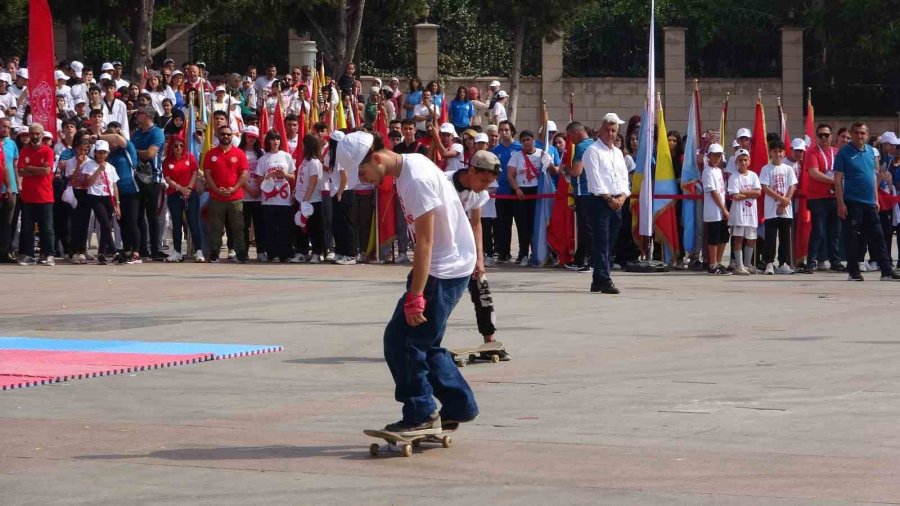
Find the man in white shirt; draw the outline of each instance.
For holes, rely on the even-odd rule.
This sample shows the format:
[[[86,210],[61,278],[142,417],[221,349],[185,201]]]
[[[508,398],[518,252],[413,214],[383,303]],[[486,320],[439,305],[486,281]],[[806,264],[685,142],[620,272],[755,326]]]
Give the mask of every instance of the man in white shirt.
[[[101,109],[104,113],[103,124],[103,130],[111,122],[118,122],[121,126],[122,135],[130,140],[130,133],[128,113],[126,104],[115,97],[116,90],[114,81],[106,81],[105,88],[106,92],[101,103]]]
[[[277,67],[271,63],[265,66],[265,74],[257,78],[254,84],[255,94],[259,102],[256,107],[258,111],[264,106],[265,98],[270,95],[272,85],[277,78]]]
[[[506,106],[506,100],[508,97],[507,91],[501,90],[496,95],[497,99],[491,108],[490,119],[491,124],[499,125],[499,123],[508,119],[508,116]]]
[[[9,87],[12,83],[12,79],[9,73],[0,72],[0,108],[4,111],[17,105],[17,97],[9,91]]]
[[[553,169],[552,160],[549,154],[545,151],[535,147],[534,133],[529,130],[523,130],[520,135],[521,150],[512,153],[506,166],[506,177],[517,198],[514,207],[514,217],[517,231],[519,251],[516,262],[522,267],[527,267],[531,264],[532,242],[536,201],[525,197],[537,194],[539,178],[541,174]]]
[[[398,154],[386,149],[381,137],[362,132],[348,134],[338,145],[336,163],[347,170],[351,186],[359,179],[372,184],[380,184],[386,175],[395,177],[398,197],[411,231],[417,235],[413,268],[407,282],[407,291],[397,304],[384,336],[384,354],[396,384],[395,399],[404,404],[402,419],[383,429],[406,436],[435,434],[475,418],[479,414],[473,392],[455,365],[448,351],[440,346],[448,318],[464,292],[476,267],[477,253],[475,239],[464,209],[453,185],[430,160],[419,154]],[[439,416],[433,395],[443,404]]]
[[[593,237],[592,259],[594,270],[590,291],[608,294],[617,294],[621,291],[615,286],[610,277],[610,254],[614,247],[622,221],[622,206],[630,193],[627,168],[622,151],[614,145],[620,127],[624,122],[614,113],[608,113],[604,117],[598,132],[598,140],[587,149],[583,156],[581,169],[585,171],[589,190],[592,195]],[[575,177],[580,176],[581,170],[570,174]]]
[[[130,85],[129,81],[124,79],[122,73],[123,69],[123,65],[120,61],[115,61],[111,63],[113,67],[111,73],[112,78],[115,82],[117,90],[123,87],[127,87],[126,88]]]

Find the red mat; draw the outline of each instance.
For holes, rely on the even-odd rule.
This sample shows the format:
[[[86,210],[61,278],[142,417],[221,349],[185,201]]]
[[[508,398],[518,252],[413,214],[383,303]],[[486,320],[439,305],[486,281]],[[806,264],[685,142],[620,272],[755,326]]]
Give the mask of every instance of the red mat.
[[[113,353],[33,350],[0,350],[0,390],[5,390],[62,381],[118,374],[208,361],[214,359],[214,354],[208,353],[180,355],[161,354]]]

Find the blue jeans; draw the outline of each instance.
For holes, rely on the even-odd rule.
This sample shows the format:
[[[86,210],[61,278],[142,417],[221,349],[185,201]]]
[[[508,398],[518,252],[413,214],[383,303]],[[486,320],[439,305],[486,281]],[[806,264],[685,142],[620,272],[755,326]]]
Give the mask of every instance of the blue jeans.
[[[449,316],[468,286],[469,276],[453,279],[439,279],[429,275],[424,292],[426,306],[424,315],[428,322],[416,327],[410,327],[406,322],[404,308],[406,293],[399,300],[384,335],[384,354],[395,383],[395,399],[403,404],[403,422],[418,425],[428,419],[436,409],[435,396],[441,403],[441,417],[455,420],[468,420],[478,415],[478,408],[472,391],[453,361],[450,354],[441,344]],[[410,273],[407,280],[407,291],[413,278]]]
[[[843,237],[847,258],[847,267],[850,274],[857,277],[860,273],[859,262],[864,261],[864,251],[860,247],[860,238],[864,239],[864,243],[868,245],[871,260],[878,261],[883,276],[890,276],[892,271],[891,261],[887,253],[887,248],[879,216],[874,205],[846,201],[847,216],[843,223]]]
[[[841,223],[837,215],[836,199],[809,199],[808,208],[811,214],[811,230],[807,257],[809,261],[820,261],[829,260],[834,267],[840,260],[839,251],[840,247]]]
[[[593,225],[593,245],[592,249],[593,279],[592,286],[600,286],[611,282],[610,271],[610,256],[615,247],[622,221],[622,209],[613,211],[601,196],[590,196],[591,203],[590,212]]]
[[[171,216],[172,222],[174,248],[176,252],[182,253],[182,234],[184,221],[183,216],[186,209],[188,226],[194,247],[199,250],[201,243],[201,234],[199,218],[199,197],[196,192],[192,192],[188,200],[183,199],[180,193],[175,193],[168,195],[167,202],[168,208]]]

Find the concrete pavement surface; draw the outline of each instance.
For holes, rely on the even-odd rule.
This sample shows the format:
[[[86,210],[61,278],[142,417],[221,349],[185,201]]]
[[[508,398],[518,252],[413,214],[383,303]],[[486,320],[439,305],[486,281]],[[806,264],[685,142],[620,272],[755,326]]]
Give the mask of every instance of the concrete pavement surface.
[[[6,267],[1,270],[0,335],[283,345],[283,352],[0,392],[0,503],[5,505],[92,504],[479,504],[900,504],[900,283],[849,283],[839,274],[718,278],[685,272],[649,275],[613,273],[622,295],[588,294],[589,274],[510,267],[488,270],[498,316],[498,339],[506,343],[512,362],[471,364],[462,371],[476,393],[482,416],[457,431],[453,448],[422,447],[410,457],[369,457],[365,430],[398,420],[401,406],[393,400],[393,384],[381,354],[383,329],[402,290],[408,268],[399,266],[157,264],[132,266]],[[451,347],[479,342],[472,306],[466,295],[454,311],[444,344]]]

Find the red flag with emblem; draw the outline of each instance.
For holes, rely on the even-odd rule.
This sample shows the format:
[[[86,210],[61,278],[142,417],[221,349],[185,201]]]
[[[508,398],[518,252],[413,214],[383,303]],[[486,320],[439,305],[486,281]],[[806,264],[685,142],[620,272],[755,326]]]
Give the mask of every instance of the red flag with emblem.
[[[29,31],[28,64],[29,80],[28,84],[29,100],[33,122],[40,123],[46,132],[50,132],[56,141],[57,137],[56,81],[55,76],[55,54],[53,31],[53,21],[47,0],[30,0],[29,5]]]
[[[760,174],[763,167],[769,163],[768,148],[766,139],[767,135],[766,131],[763,105],[760,97],[757,102],[754,125],[751,142],[751,152],[750,169],[758,175]],[[764,223],[764,196],[762,193],[758,199],[758,211],[760,224]]]
[[[273,128],[278,132],[281,137],[281,150],[284,151],[289,152],[287,142],[287,138],[284,118],[284,114],[282,108],[282,98],[279,90],[274,113],[273,123],[274,122]]]
[[[379,247],[390,245],[396,235],[395,198],[395,193],[394,178],[390,176],[385,176],[382,181],[377,187],[377,200],[376,205],[378,225],[377,230],[377,243]],[[374,124],[374,128],[382,137],[386,142],[388,139],[388,124],[383,106],[379,106],[377,116]]]

